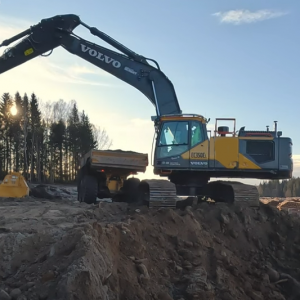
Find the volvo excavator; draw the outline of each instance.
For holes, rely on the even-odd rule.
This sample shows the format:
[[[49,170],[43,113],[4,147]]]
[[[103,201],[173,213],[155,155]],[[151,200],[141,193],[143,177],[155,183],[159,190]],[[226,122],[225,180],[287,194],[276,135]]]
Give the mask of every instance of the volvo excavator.
[[[282,132],[277,130],[276,121],[274,131],[269,129],[258,131],[241,129],[236,131],[236,119],[216,119],[215,128],[212,133],[207,127],[209,119],[197,113],[186,114],[182,113],[173,84],[161,70],[159,65],[155,60],[147,58],[134,52],[98,29],[87,25],[75,14],[66,14],[43,19],[39,23],[20,33],[2,42],[1,46],[7,47],[0,59],[0,73],[5,72],[38,56],[44,56],[58,47],[62,47],[70,53],[77,56],[102,69],[137,89],[151,101],[156,111],[156,115],[151,118],[154,123],[155,135],[153,157],[154,173],[163,178],[156,180],[142,180],[135,188],[136,201],[140,200],[147,203],[149,207],[167,206],[175,207],[179,195],[194,196],[199,199],[208,198],[218,201],[234,203],[238,202],[256,206],[259,202],[259,195],[255,186],[224,180],[211,181],[211,178],[245,178],[268,179],[287,179],[292,177],[293,168],[292,153],[292,138],[282,136]],[[87,203],[96,198],[100,177],[86,166],[85,173],[80,176],[80,188]],[[101,39],[120,51],[120,53],[88,41],[76,35],[73,31],[80,24],[89,30],[91,34]],[[226,126],[218,126],[218,122],[227,120],[233,122],[233,130]],[[90,177],[97,178],[94,186],[83,184]],[[18,43],[8,47],[13,42]]]

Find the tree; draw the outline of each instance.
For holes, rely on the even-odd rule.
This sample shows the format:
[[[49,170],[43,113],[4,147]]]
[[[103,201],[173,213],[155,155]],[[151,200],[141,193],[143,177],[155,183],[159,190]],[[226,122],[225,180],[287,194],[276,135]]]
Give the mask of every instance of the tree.
[[[19,171],[20,167],[20,158],[22,154],[22,151],[21,146],[23,141],[22,136],[23,138],[23,133],[21,129],[21,124],[23,117],[24,113],[23,112],[23,102],[22,98],[19,93],[18,91],[15,95],[15,97],[14,104],[16,108],[16,115],[12,116],[12,129],[14,144],[14,155],[15,159],[14,164],[16,172],[17,171]]]
[[[82,143],[81,141],[80,149],[79,154],[80,152],[80,156],[82,156],[90,150],[96,148],[97,144],[96,140],[94,138],[92,125],[90,124],[89,117],[85,114],[84,110],[81,114],[80,118],[79,131],[79,135],[81,138]]]
[[[11,151],[11,147],[13,136],[12,128],[11,109],[13,102],[11,97],[8,93],[4,93],[1,100],[0,107],[1,129],[1,134],[3,142],[3,148],[4,152],[3,154],[4,170],[5,174],[11,171],[12,163]]]
[[[57,123],[54,123],[51,125],[51,129],[49,141],[53,151],[55,152],[54,159],[55,163],[57,162],[59,166],[59,179],[62,183],[63,179],[63,147],[65,142],[66,134],[66,127],[64,122],[61,118]],[[58,152],[59,153],[58,157],[57,157],[56,153]]]
[[[23,175],[24,175],[27,180],[28,178],[29,165],[29,161],[28,142],[29,142],[28,137],[28,132],[30,124],[29,121],[30,116],[29,105],[29,100],[27,94],[25,93],[23,97],[23,101],[22,105],[23,111],[23,118],[21,122],[21,126],[23,129],[23,156],[24,154],[23,161]]]
[[[41,174],[40,163],[40,153],[42,137],[41,117],[41,113],[38,106],[38,101],[35,94],[33,93],[32,93],[30,101],[30,127],[31,149],[31,156],[30,154],[31,161],[31,168],[30,177],[31,181],[35,179],[35,174],[34,170],[36,170],[37,178],[38,181],[40,181]]]
[[[74,180],[76,175],[76,171],[75,171],[78,167],[78,162],[80,147],[80,123],[77,105],[76,102],[73,106],[71,113],[68,119],[68,127],[67,131],[68,137],[68,141],[67,146],[70,151],[69,156],[71,153],[72,157],[70,160],[70,164],[71,164],[69,172],[71,177],[71,180]]]
[[[100,149],[110,149],[111,145],[112,147],[113,142],[109,137],[105,129],[103,129],[99,126],[92,125],[92,129],[94,138],[96,142],[96,144],[95,148]]]
[[[262,183],[258,186],[258,189],[260,196],[265,197],[299,197],[300,195],[300,178],[296,178],[294,177],[288,180],[274,180],[266,181]]]
[[[103,130],[91,123],[89,118],[85,111],[79,112],[76,100],[65,102],[62,98],[55,102],[43,102],[37,98],[36,94],[32,93],[29,100],[26,92],[22,98],[18,91],[13,97],[8,93],[4,93],[0,100],[0,174],[2,178],[10,171],[14,169],[20,171],[25,177],[28,180],[40,182],[71,182],[75,180],[81,156],[93,148],[109,148],[112,143],[108,136],[107,132]],[[13,116],[11,109],[14,104],[18,112]]]

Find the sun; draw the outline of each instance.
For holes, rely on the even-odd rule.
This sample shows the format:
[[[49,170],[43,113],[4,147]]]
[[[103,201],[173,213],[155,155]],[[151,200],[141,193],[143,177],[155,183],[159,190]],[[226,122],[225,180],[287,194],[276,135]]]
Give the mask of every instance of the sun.
[[[17,110],[16,106],[12,106],[10,110],[11,113],[14,117],[16,115],[18,111]]]

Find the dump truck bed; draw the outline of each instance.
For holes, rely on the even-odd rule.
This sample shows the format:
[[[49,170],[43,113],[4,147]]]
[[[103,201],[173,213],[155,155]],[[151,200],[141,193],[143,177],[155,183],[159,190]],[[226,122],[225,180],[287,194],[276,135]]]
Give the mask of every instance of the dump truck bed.
[[[117,169],[125,171],[138,172],[145,172],[146,168],[148,165],[148,154],[140,153],[132,151],[126,151],[118,149],[116,150],[95,150],[94,149],[86,153],[81,160],[81,167],[85,165],[88,159],[91,163],[90,165],[92,169],[101,169],[108,170]]]

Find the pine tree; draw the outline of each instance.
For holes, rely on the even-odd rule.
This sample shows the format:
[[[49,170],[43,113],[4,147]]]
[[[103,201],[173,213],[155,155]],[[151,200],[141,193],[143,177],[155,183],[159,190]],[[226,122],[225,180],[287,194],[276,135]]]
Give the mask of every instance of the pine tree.
[[[91,123],[88,116],[84,111],[79,115],[77,104],[75,100],[67,102],[61,99],[55,102],[50,102],[44,103],[39,101],[35,93],[32,93],[29,100],[26,92],[22,98],[17,91],[12,99],[9,93],[4,93],[0,100],[0,174],[1,178],[14,169],[21,172],[27,180],[42,182],[69,181],[74,181],[79,165],[79,160],[82,155],[94,148],[110,148],[111,142],[105,130],[102,130]],[[14,104],[17,110],[17,114],[13,115],[11,109]]]
[[[22,107],[23,113],[23,118],[21,122],[21,127],[23,130],[23,165],[23,175],[24,175],[26,179],[28,179],[29,171],[29,154],[28,147],[30,140],[30,136],[28,136],[29,131],[30,127],[30,117],[29,100],[27,94],[25,93],[23,97],[23,103]]]
[[[19,93],[18,91],[15,95],[14,104],[16,108],[16,115],[12,117],[12,127],[14,146],[14,154],[15,160],[14,164],[16,172],[17,171],[19,171],[20,167],[20,158],[22,155],[22,147],[23,141],[22,136],[23,138],[23,133],[21,128],[21,124],[23,117],[23,103],[22,98]]]
[[[58,152],[58,153],[59,154],[54,156],[54,160],[57,165],[59,165],[59,179],[62,183],[63,179],[63,147],[65,142],[66,136],[66,128],[65,124],[63,120],[59,120],[57,123],[53,123],[51,126],[51,130],[49,142],[55,154]]]
[[[11,171],[12,166],[11,147],[13,136],[12,128],[11,109],[13,102],[11,97],[9,93],[4,93],[1,100],[2,100],[0,106],[0,114],[2,123],[1,130],[3,140],[4,160],[4,173],[6,174],[10,171]]]
[[[30,136],[31,140],[30,151],[31,154],[30,159],[31,170],[30,175],[31,180],[35,180],[36,179],[40,182],[40,155],[41,135],[42,131],[41,122],[41,113],[38,106],[38,101],[35,94],[33,93],[32,93],[30,101]],[[35,171],[36,169],[37,179],[35,176]]]
[[[80,117],[79,131],[79,135],[81,138],[80,151],[80,155],[82,156],[88,152],[90,150],[96,148],[97,144],[96,140],[94,138],[92,125],[90,123],[89,118],[85,113],[83,110]]]
[[[78,159],[80,148],[80,122],[77,105],[75,102],[68,120],[68,127],[67,131],[68,135],[68,147],[71,153],[70,154],[72,155],[71,160],[70,173],[72,182],[75,178],[77,169],[79,164]]]

